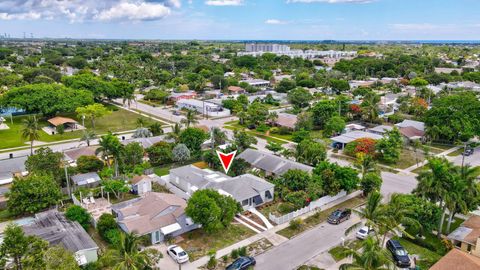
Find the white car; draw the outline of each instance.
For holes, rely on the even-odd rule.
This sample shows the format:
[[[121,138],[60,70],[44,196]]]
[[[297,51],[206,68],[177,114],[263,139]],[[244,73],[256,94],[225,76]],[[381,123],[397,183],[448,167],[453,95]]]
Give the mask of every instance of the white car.
[[[373,234],[374,232],[373,228],[370,228],[370,231],[369,228],[366,226],[364,226],[357,231],[356,236],[359,239],[366,239],[368,236]]]
[[[184,263],[189,261],[189,257],[187,253],[180,247],[176,245],[172,245],[167,248],[167,254],[169,254],[178,264]]]

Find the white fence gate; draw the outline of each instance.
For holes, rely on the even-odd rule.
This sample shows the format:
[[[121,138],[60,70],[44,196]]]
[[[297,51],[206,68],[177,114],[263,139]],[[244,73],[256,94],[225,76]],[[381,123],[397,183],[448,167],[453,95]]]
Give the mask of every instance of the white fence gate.
[[[347,196],[347,192],[346,191],[342,191],[337,194],[333,196],[325,196],[318,199],[312,202],[307,206],[279,217],[277,217],[274,215],[270,213],[269,215],[269,219],[277,224],[282,224],[288,222],[293,219],[321,207],[334,201],[342,198]],[[354,192],[355,193],[359,191]]]

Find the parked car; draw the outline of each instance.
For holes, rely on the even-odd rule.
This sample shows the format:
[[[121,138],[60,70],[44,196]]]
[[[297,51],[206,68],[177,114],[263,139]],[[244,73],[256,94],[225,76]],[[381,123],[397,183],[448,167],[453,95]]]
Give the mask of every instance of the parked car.
[[[349,219],[351,215],[351,210],[349,209],[338,209],[331,213],[327,220],[330,224],[338,224],[345,221]]]
[[[171,256],[176,262],[180,264],[185,262],[189,261],[189,257],[187,253],[180,247],[176,245],[172,245],[167,248],[167,254]]]
[[[180,116],[182,114],[178,111],[173,111],[173,115],[178,116]]]
[[[252,257],[240,257],[231,264],[225,268],[227,269],[225,270],[244,270],[255,265],[256,263],[255,259]]]
[[[396,240],[388,240],[386,246],[387,248],[391,253],[395,262],[398,267],[410,267],[410,259],[408,255],[408,253],[400,243]]]
[[[374,232],[373,228],[368,229],[370,228],[368,226],[364,226],[357,231],[356,236],[359,239],[366,239],[368,236],[373,234]]]
[[[467,148],[462,154],[462,155],[467,156],[469,156],[473,154],[474,153],[474,149],[472,148]]]

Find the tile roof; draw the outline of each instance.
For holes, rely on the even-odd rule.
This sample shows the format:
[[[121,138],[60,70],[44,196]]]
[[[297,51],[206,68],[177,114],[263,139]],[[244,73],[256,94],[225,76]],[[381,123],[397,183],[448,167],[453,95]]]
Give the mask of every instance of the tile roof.
[[[400,128],[405,127],[413,127],[421,131],[425,131],[425,126],[424,122],[417,121],[411,120],[404,120],[400,123],[396,124],[396,126]]]
[[[480,258],[462,251],[454,248],[432,266],[429,270],[467,270],[480,269]]]
[[[275,123],[280,126],[291,128],[293,129],[294,128],[297,121],[297,116],[295,115],[283,113],[278,113],[278,117]]]
[[[55,126],[64,125],[62,124],[71,123],[77,123],[77,121],[73,119],[70,118],[57,116],[57,117],[52,118],[48,120],[48,122]]]
[[[448,235],[448,238],[456,240],[473,244],[476,244],[477,240],[480,236],[480,216],[474,215],[470,217],[458,227],[458,228]]]
[[[66,158],[72,161],[76,161],[80,156],[96,156],[96,154],[95,152],[98,147],[99,146],[87,146],[89,147],[84,147],[72,149],[64,151],[64,154]]]
[[[401,127],[399,130],[401,134],[410,139],[415,138],[423,137],[425,133],[426,132],[417,129],[411,126],[406,126],[408,127]]]

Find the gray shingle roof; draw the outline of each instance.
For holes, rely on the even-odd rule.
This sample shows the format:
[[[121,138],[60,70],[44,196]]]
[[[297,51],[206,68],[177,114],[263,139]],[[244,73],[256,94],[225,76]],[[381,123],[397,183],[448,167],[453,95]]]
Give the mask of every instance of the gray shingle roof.
[[[25,161],[26,161],[28,157],[24,156],[26,157],[21,157],[9,159],[0,160],[0,180],[7,179],[9,179],[13,177],[13,173],[25,172],[26,171],[25,166]]]
[[[88,172],[90,173],[79,174],[72,176],[71,179],[75,184],[80,185],[84,185],[90,183],[102,181],[101,180],[100,176],[96,173],[94,172]]]
[[[120,142],[124,145],[128,145],[130,143],[137,142],[141,144],[143,148],[148,148],[157,143],[163,141],[172,142],[172,140],[168,140],[167,141],[166,136],[162,135],[163,136],[159,136],[144,138],[134,138],[122,141]]]
[[[209,189],[222,190],[228,193],[237,200],[240,201],[258,195],[262,191],[273,188],[274,185],[256,176],[250,174],[246,174],[235,177],[231,177],[222,173],[216,171],[212,171],[208,169],[201,169],[192,165],[181,167],[171,170],[177,176],[181,179],[191,184],[191,186],[195,186],[199,189]]]
[[[89,249],[98,249],[98,247],[88,234],[78,222],[74,222],[67,219],[64,214],[61,213],[56,210],[45,211],[36,215],[36,220],[31,224],[23,227],[26,235],[35,235],[47,241],[53,245],[61,245],[65,248],[75,253],[77,251]]]
[[[384,137],[383,136],[376,134],[368,132],[360,131],[351,131],[353,132],[348,132],[339,136],[333,137],[330,139],[335,142],[345,143],[349,143],[358,139],[363,138],[370,138],[376,140],[382,139]]]
[[[308,172],[312,172],[313,167],[300,163],[296,162],[271,154],[253,149],[247,149],[239,155],[238,158],[244,159],[244,160],[252,165],[252,166],[277,175],[281,175],[288,171],[292,169],[296,169]]]

